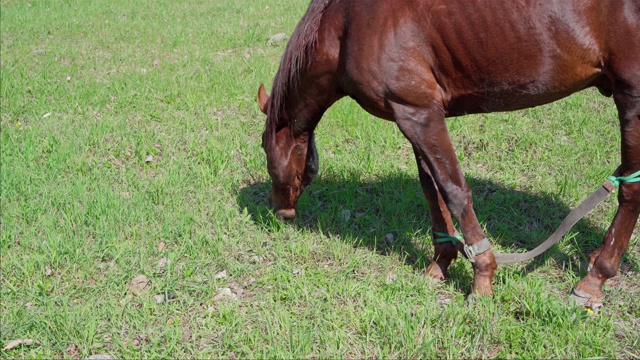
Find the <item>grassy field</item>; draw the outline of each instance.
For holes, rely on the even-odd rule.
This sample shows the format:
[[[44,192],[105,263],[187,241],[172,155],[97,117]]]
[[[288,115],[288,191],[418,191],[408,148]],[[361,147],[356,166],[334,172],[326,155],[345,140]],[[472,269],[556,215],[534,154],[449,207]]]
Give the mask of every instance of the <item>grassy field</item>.
[[[584,272],[584,257],[600,243],[615,210],[616,199],[608,199],[544,256],[529,263],[499,267],[494,295],[465,307],[472,278],[471,266],[462,260],[453,264],[449,281],[433,285],[422,273],[432,255],[427,208],[419,186],[411,148],[394,125],[366,114],[352,100],[341,100],[325,115],[316,132],[321,165],[319,180],[300,198],[298,217],[293,223],[279,224],[267,208],[269,181],[259,138],[265,123],[255,99],[259,83],[270,85],[286,42],[268,42],[275,33],[290,34],[307,6],[307,0],[129,1],[1,0],[1,128],[0,347],[20,338],[37,340],[0,353],[1,358],[82,358],[99,353],[125,358],[640,358],[640,254],[637,228],[617,277],[607,282],[607,304],[596,317],[566,304],[566,295]],[[619,132],[613,101],[587,90],[552,105],[524,111],[450,119],[450,129],[466,176],[473,189],[478,217],[498,250],[529,250],[547,237],[573,207],[594,190],[619,163]],[[139,288],[130,288],[138,275],[146,276]]]

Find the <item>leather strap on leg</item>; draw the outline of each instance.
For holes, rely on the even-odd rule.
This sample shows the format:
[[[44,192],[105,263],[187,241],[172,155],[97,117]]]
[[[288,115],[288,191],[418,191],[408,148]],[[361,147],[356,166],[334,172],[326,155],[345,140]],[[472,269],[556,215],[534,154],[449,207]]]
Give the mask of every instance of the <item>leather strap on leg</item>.
[[[454,244],[460,242],[464,244],[463,250],[467,258],[471,263],[475,262],[475,256],[479,255],[491,249],[492,246],[487,238],[485,238],[473,245],[468,245],[464,242],[462,237],[457,234],[453,236],[445,233],[437,232],[432,231],[431,236],[434,242],[437,243],[450,242]],[[435,235],[439,236],[437,239]]]
[[[473,263],[475,262],[475,257],[491,249],[492,245],[486,237],[475,244],[471,245],[464,244],[464,251],[469,261]]]

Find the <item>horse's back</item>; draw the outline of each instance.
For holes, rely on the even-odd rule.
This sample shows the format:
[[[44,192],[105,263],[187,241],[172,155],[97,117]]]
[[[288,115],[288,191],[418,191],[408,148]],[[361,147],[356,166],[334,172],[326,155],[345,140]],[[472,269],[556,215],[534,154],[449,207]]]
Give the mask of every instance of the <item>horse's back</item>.
[[[353,2],[349,12],[345,64],[347,76],[357,84],[366,84],[366,94],[358,94],[357,85],[347,91],[355,91],[355,97],[385,96],[410,97],[410,102],[431,96],[444,105],[448,115],[520,109],[551,102],[589,86],[610,87],[606,68],[612,52],[640,54],[638,32],[628,32],[640,29],[640,0],[553,0],[546,1],[506,0],[405,0],[393,1],[370,0]],[[382,99],[374,99],[369,103],[383,105]],[[625,54],[625,62],[639,60]]]

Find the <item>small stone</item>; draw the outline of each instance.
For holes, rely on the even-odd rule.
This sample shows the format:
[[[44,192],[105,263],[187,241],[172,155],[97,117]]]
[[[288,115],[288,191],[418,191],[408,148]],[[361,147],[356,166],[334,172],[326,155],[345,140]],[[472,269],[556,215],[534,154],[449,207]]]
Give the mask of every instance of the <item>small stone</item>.
[[[110,261],[101,263],[97,265],[100,270],[104,272],[108,272],[115,264],[116,263],[112,260]]]
[[[279,33],[274,35],[268,40],[267,44],[270,46],[272,46],[276,44],[281,42],[286,39],[286,34],[284,33]]]
[[[218,279],[224,278],[227,277],[227,272],[228,271],[224,270],[220,272],[215,275],[215,278]]]
[[[395,238],[395,236],[391,233],[389,233],[385,235],[385,240],[389,243],[393,243],[393,242]]]
[[[115,360],[117,359],[113,356],[108,354],[93,354],[83,360]]]
[[[230,282],[229,286],[236,295],[240,296],[244,293],[244,289],[238,284],[234,282]]]
[[[22,345],[27,346],[35,345],[36,346],[41,346],[41,342],[37,340],[31,339],[17,339],[19,340],[14,340],[9,342],[3,349],[2,347],[2,351],[8,351],[13,349]]]
[[[139,334],[135,336],[133,341],[133,345],[137,347],[138,346],[140,345],[142,341],[142,338]]]
[[[167,302],[176,298],[176,294],[172,292],[166,292],[166,293],[154,295],[154,300],[159,304],[166,302]]]
[[[73,356],[77,354],[78,350],[77,345],[73,343],[72,343],[67,347],[66,351],[68,355]]]
[[[129,288],[132,293],[137,296],[141,295],[149,291],[150,285],[151,285],[149,280],[148,279],[145,275],[138,275],[133,279],[130,288]]]
[[[391,273],[389,273],[386,278],[385,283],[388,285],[392,284],[396,279],[398,277],[395,274]]]
[[[222,288],[224,289],[220,289],[220,291],[213,299],[214,301],[218,301],[224,298],[235,299],[233,300],[237,299],[237,295],[233,293],[231,289],[229,288]]]
[[[166,257],[162,257],[158,262],[157,266],[155,267],[159,270],[157,271],[163,272],[168,264],[169,262],[167,258]]]
[[[450,303],[451,299],[449,298],[440,298],[436,301],[440,304],[445,305]]]

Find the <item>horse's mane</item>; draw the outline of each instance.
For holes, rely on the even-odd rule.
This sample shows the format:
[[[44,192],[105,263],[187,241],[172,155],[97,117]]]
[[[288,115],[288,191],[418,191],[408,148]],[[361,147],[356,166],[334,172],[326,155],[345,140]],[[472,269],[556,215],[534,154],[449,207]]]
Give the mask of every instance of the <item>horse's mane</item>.
[[[297,86],[299,81],[300,73],[307,68],[310,64],[311,55],[317,42],[318,31],[324,11],[331,0],[311,0],[309,7],[292,34],[284,52],[280,65],[273,82],[267,113],[267,119],[265,135],[268,141],[275,136],[276,130],[286,126],[293,126],[293,121],[287,123],[288,120],[284,118],[285,106],[285,99],[291,93],[297,91]]]

